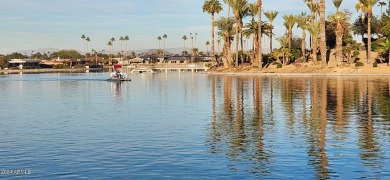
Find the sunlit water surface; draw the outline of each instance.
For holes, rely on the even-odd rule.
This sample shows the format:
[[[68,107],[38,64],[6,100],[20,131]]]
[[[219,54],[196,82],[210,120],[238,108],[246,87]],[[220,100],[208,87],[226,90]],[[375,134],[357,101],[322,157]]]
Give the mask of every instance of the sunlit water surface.
[[[189,179],[215,178],[222,179],[358,179],[363,178],[390,179],[390,78],[342,77],[326,78],[248,77],[215,76],[199,73],[172,73],[136,74],[132,76],[133,81],[120,83],[105,81],[109,73],[43,74],[0,75],[0,170],[28,169],[32,172],[27,175],[8,175],[0,174],[0,178],[33,178],[46,179],[50,178],[135,179]]]

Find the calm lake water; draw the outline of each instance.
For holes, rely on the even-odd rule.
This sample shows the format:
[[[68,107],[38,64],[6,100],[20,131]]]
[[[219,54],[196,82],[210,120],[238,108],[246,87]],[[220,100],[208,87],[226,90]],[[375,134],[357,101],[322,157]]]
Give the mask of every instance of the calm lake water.
[[[0,76],[0,174],[0,178],[24,178],[51,179],[55,178],[128,179],[298,179],[390,179],[390,77],[333,77],[329,78],[309,77],[248,77],[216,76],[199,73],[173,73],[135,74],[132,81],[120,83],[104,81],[109,73],[43,74],[17,74]],[[30,170],[28,175],[3,174],[7,170]]]

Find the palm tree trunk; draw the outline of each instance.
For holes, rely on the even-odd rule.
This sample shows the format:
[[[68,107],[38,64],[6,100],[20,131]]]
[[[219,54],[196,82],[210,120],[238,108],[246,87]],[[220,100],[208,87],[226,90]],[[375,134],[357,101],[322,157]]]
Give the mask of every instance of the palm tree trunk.
[[[312,44],[313,44],[312,48],[313,46],[312,51],[312,59],[314,64],[317,64],[317,43],[318,45],[317,40],[317,38],[314,38],[313,36],[313,39]]]
[[[327,67],[327,53],[326,40],[325,23],[325,0],[320,0],[320,6],[319,10],[320,14],[320,39],[321,37],[320,44],[320,49],[321,53],[322,65],[321,67],[323,68]]]
[[[337,66],[341,66],[342,64],[342,41],[343,31],[342,26],[340,22],[337,22],[336,33],[336,56]]]
[[[292,40],[292,29],[289,29],[288,32],[288,38],[289,48],[289,52],[291,52]]]
[[[273,36],[272,35],[272,31],[273,27],[271,21],[270,23],[270,28],[271,26],[270,31],[270,50],[271,54],[273,51],[272,44],[273,46],[272,42],[272,38]]]
[[[256,40],[257,38],[255,34],[253,36],[252,48],[253,54],[253,58],[251,59],[256,59],[256,53],[255,48],[256,50]]]
[[[211,49],[212,53],[211,51],[212,54],[211,55],[212,65],[214,68],[215,64],[214,65],[215,57],[215,52],[214,47],[215,49],[214,44],[215,39],[214,26],[214,13],[212,13],[212,18],[211,23],[212,21],[211,28],[212,36]]]
[[[261,27],[262,23],[261,21],[262,5],[262,0],[258,0],[258,43],[259,41],[258,47],[258,51],[260,52],[258,52],[259,68],[262,69],[262,41],[261,43],[262,39],[262,35],[261,33],[262,31]]]
[[[367,35],[368,40],[367,45],[367,65],[370,61],[371,47],[371,18],[372,14],[370,13],[368,13],[368,24],[367,28],[368,26]]]
[[[238,52],[239,40],[238,41],[239,37],[239,19],[237,17],[238,15],[236,14],[236,36],[235,40],[236,44],[235,42],[236,46],[236,50],[235,54],[236,53],[235,65],[237,68],[239,64],[238,61],[239,56]]]
[[[306,34],[305,30],[302,30],[302,38],[301,45],[302,57],[304,61],[306,56],[305,50],[306,44]]]

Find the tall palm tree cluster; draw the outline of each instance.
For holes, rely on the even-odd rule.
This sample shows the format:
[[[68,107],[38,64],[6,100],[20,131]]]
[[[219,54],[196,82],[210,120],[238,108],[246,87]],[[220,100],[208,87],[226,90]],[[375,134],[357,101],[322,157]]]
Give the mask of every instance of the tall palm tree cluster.
[[[123,56],[123,41],[125,41],[126,45],[125,43],[126,52],[125,57],[126,59],[128,55],[128,51],[127,47],[129,39],[129,36],[128,37],[127,35],[123,37],[122,35],[119,39],[119,40],[121,44],[121,49],[119,53],[118,54],[118,55],[121,59]],[[108,41],[107,45],[110,50],[109,59],[109,64],[110,66],[113,62],[112,57],[113,59],[114,46],[115,38],[113,37]]]
[[[280,48],[274,49],[273,44],[273,32],[274,28],[273,23],[279,13],[278,11],[262,11],[262,0],[252,3],[247,0],[222,0],[228,7],[227,16],[220,16],[216,21],[214,16],[223,10],[223,6],[219,0],[205,0],[203,7],[203,11],[211,14],[211,54],[214,63],[215,52],[214,48],[215,35],[214,28],[218,28],[218,46],[221,39],[223,42],[223,51],[219,52],[222,58],[217,60],[217,65],[222,64],[226,67],[238,66],[245,61],[243,49],[243,38],[253,39],[252,50],[245,54],[250,56],[250,62],[255,66],[261,68],[265,65],[262,56],[262,36],[265,35],[271,40],[269,41],[270,57],[274,60],[284,64],[288,64],[298,60],[305,62],[311,59],[314,64],[318,64],[318,57],[321,61],[321,67],[324,68],[328,66],[329,50],[327,46],[328,28],[329,24],[334,24],[333,34],[335,34],[335,53],[334,53],[338,67],[342,64],[348,53],[351,54],[348,48],[351,49],[352,45],[347,43],[344,39],[349,39],[345,36],[350,34],[349,30],[351,14],[348,10],[340,11],[339,8],[344,0],[331,0],[337,11],[325,17],[325,0],[303,0],[310,11],[310,15],[303,12],[299,14],[287,14],[283,15],[284,25],[286,29],[286,34],[275,39],[280,43]],[[367,40],[367,63],[371,58],[371,37],[370,26],[371,18],[373,14],[372,7],[377,4],[380,0],[357,0],[356,9],[362,12],[367,19]],[[298,50],[301,56],[297,58],[296,50],[293,51],[293,30],[295,26],[302,29],[301,41]],[[268,20],[268,22],[261,21],[261,16],[263,13]],[[382,16],[382,7],[387,3],[381,2],[377,5],[381,7],[381,18]],[[249,22],[244,24],[243,19],[250,16],[251,18]],[[306,44],[307,32],[310,35],[308,47]],[[234,45],[235,51],[231,50],[234,41]],[[387,27],[390,29],[390,19]],[[390,47],[384,51],[386,52],[390,51]]]

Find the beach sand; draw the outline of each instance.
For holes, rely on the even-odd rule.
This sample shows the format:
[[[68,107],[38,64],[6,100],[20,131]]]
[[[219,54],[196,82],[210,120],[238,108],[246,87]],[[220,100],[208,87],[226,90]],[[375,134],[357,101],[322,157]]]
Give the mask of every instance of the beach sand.
[[[214,69],[209,70],[210,73],[215,74],[236,74],[269,75],[273,74],[284,75],[282,74],[289,75],[390,75],[390,67],[385,63],[379,63],[377,67],[373,67],[373,61],[368,64],[363,60],[359,61],[365,65],[360,67],[355,67],[355,64],[344,64],[341,66],[337,66],[334,56],[330,58],[327,68],[321,68],[321,64],[320,60],[316,65],[312,62],[302,63],[298,63],[287,65],[283,65],[283,67],[278,69],[276,65],[269,65],[268,67],[261,70],[258,68],[254,68],[248,65],[235,68],[227,68],[221,67]],[[364,59],[365,53],[364,51],[360,51],[360,59]],[[377,58],[377,53],[373,51],[370,57]]]

